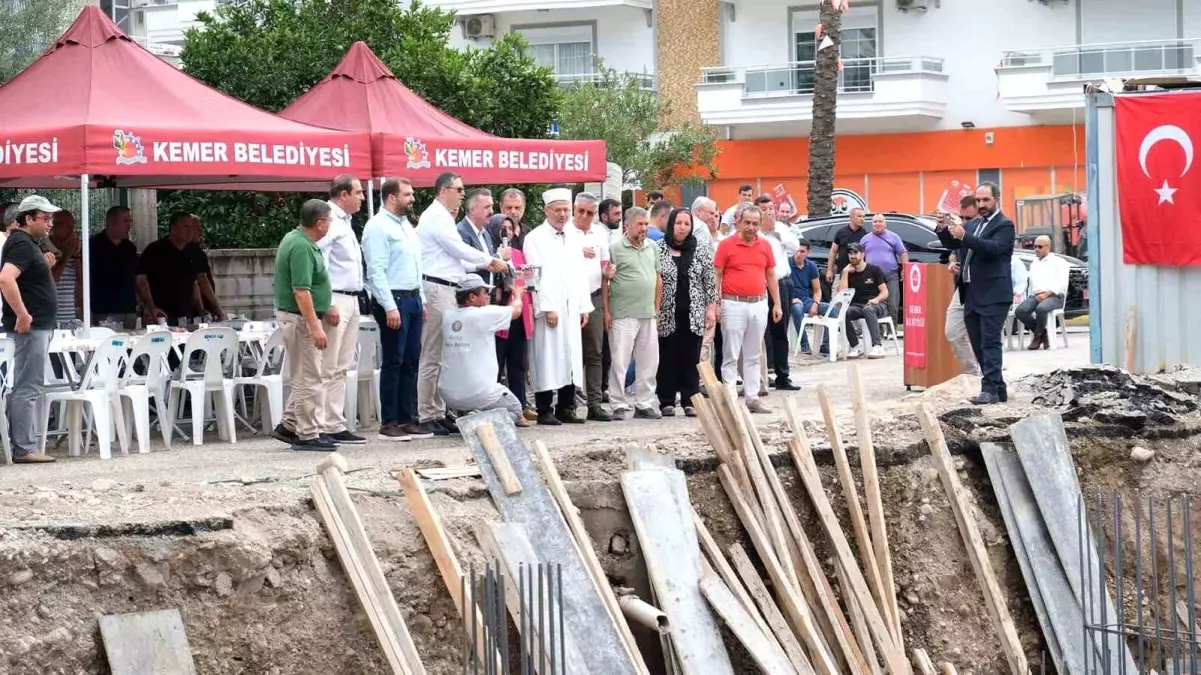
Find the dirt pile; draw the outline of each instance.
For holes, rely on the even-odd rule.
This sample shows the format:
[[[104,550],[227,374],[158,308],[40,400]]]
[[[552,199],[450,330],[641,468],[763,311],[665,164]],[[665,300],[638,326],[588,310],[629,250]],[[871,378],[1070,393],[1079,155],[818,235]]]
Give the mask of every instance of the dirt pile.
[[[1118,425],[1134,430],[1142,429],[1149,425],[1168,425],[1174,423],[1181,417],[1198,411],[1198,400],[1195,393],[1188,392],[1175,380],[1168,378],[1151,378],[1134,376],[1125,371],[1109,366],[1088,367],[1058,370],[1034,380],[1034,405],[1063,411],[1065,420],[1077,421],[1087,417],[1103,425]]]

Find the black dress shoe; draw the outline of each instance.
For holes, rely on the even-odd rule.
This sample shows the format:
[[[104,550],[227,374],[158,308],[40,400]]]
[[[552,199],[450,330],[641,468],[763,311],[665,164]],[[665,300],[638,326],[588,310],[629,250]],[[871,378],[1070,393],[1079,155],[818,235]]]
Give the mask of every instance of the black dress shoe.
[[[982,392],[969,400],[973,405],[987,405],[999,403],[1000,401],[999,397],[995,394],[991,392]]]
[[[361,436],[356,435],[348,430],[344,430],[328,436],[334,443],[343,444],[365,444],[368,440]]]
[[[338,446],[331,442],[326,441],[321,437],[313,439],[306,440],[296,439],[291,445],[292,450],[297,451],[336,452]]]
[[[538,425],[555,426],[561,425],[562,423],[556,416],[550,413],[539,413],[536,421]]]
[[[792,383],[788,380],[780,381],[778,379],[774,386],[775,389],[783,391],[797,391],[801,389],[801,387]]]
[[[999,403],[1005,403],[1008,401],[1008,397],[1007,388],[1003,387],[996,393]]]
[[[596,408],[590,408],[587,414],[587,420],[591,421],[608,422],[614,421],[613,416],[606,412],[604,409],[598,407]]]
[[[278,423],[271,433],[273,438],[283,443],[290,445],[294,443],[299,439],[295,432],[286,428],[282,423]]]
[[[584,424],[585,420],[577,416],[575,412],[568,410],[556,414],[555,417],[561,422],[565,424]]]

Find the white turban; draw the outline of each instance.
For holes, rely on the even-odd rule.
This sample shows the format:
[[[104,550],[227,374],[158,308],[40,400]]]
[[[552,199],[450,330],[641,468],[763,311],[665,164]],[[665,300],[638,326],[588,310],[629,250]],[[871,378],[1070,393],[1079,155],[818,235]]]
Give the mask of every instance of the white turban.
[[[554,202],[561,201],[566,201],[570,202],[572,198],[572,191],[568,188],[555,188],[545,191],[542,195],[544,205],[548,206]]]

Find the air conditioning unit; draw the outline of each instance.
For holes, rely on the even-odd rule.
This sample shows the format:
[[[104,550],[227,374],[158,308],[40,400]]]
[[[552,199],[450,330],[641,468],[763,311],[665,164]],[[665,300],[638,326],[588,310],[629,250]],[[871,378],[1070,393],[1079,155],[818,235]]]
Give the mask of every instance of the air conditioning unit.
[[[903,12],[916,11],[926,11],[928,8],[928,0],[896,0],[897,9]]]
[[[478,15],[465,18],[464,27],[466,37],[474,39],[481,38],[492,38],[495,34],[495,17],[492,15]]]

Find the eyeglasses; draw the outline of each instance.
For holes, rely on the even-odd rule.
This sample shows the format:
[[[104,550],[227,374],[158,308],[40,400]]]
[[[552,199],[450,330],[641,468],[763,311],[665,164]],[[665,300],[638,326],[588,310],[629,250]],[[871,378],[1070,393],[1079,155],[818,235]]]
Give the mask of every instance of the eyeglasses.
[[[577,214],[587,216],[594,216],[596,212],[595,210],[590,210],[583,208],[577,208],[576,211]]]
[[[1048,245],[1040,245],[1036,244],[1034,248],[1037,249],[1043,249],[1048,248]]]

